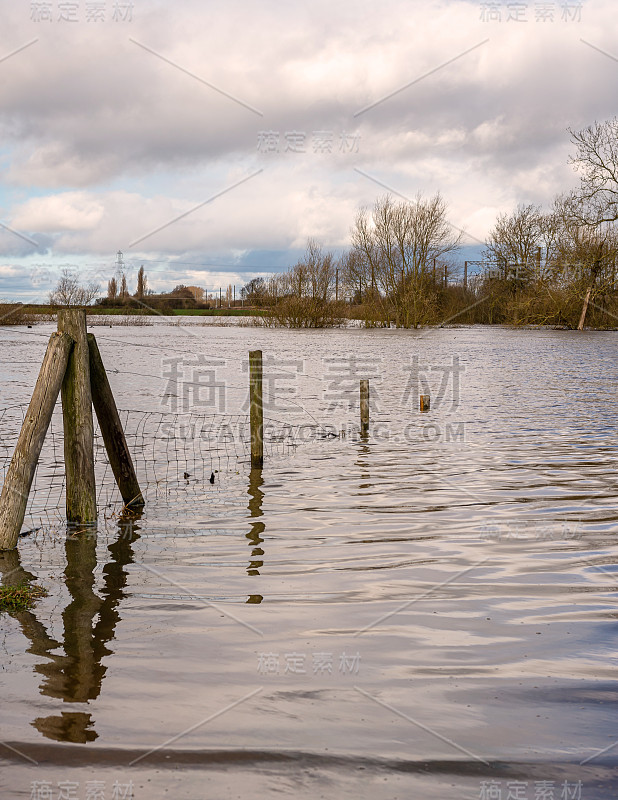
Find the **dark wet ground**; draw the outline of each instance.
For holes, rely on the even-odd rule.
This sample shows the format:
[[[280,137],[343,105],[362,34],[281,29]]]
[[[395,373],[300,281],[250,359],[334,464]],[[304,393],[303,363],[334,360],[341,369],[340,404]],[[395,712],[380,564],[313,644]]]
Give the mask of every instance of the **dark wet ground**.
[[[0,560],[5,583],[31,575],[50,592],[31,612],[0,616],[1,797],[30,798],[34,781],[77,784],[80,799],[99,780],[110,797],[132,787],[134,798],[258,797],[501,798],[609,798],[618,795],[617,570],[616,393],[618,337],[612,333],[493,330],[282,332],[244,328],[95,328],[121,409],[244,414],[247,351],[261,346],[267,360],[266,415],[280,421],[348,427],[348,437],[309,441],[269,457],[264,471],[249,471],[239,444],[230,445],[213,486],[200,475],[168,475],[160,485],[149,485],[144,516],[120,516],[106,508],[97,538],[45,527]],[[27,402],[46,340],[17,329],[0,333],[3,405]],[[372,379],[372,429],[366,441],[356,435],[358,377]],[[418,413],[418,393],[427,383],[433,396],[430,414]]]

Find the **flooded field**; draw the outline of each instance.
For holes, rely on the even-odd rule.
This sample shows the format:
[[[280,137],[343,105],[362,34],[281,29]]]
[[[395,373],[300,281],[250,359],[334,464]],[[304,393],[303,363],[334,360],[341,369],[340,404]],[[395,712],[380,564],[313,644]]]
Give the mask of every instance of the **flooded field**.
[[[212,484],[174,460],[175,473],[148,489],[142,516],[117,516],[118,507],[102,508],[99,536],[70,536],[48,527],[20,539],[19,550],[0,556],[4,582],[28,574],[49,591],[31,612],[0,616],[1,798],[30,798],[38,783],[81,800],[233,798],[486,798],[490,800],[601,800],[618,794],[618,680],[617,419],[618,339],[617,333],[465,328],[417,330],[302,332],[198,325],[185,319],[180,326],[94,328],[119,408],[134,412],[246,415],[248,350],[263,349],[266,417],[279,424],[297,425],[294,446],[271,453],[262,471],[250,471],[242,444],[230,444]],[[52,326],[0,330],[1,407],[28,402]],[[371,381],[370,436],[358,435],[358,380]],[[431,412],[419,414],[418,395],[431,393]],[[302,436],[317,424],[336,435]]]

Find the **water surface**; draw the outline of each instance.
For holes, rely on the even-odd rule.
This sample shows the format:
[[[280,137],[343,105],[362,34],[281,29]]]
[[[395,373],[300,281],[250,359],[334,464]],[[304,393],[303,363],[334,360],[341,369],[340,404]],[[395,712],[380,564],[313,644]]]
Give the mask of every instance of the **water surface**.
[[[133,785],[135,798],[249,796],[479,798],[490,784],[532,799],[543,781],[582,799],[616,796],[618,757],[616,657],[617,626],[616,387],[617,334],[472,328],[408,331],[297,332],[195,325],[168,326],[158,321],[150,327],[94,328],[119,407],[132,411],[245,418],[248,350],[264,350],[266,417],[294,427],[295,447],[271,448],[263,471],[249,470],[244,442],[229,439],[210,485],[211,460],[183,469],[184,448],[177,449],[163,480],[149,483],[143,516],[120,515],[118,504],[102,508],[98,536],[67,535],[57,521],[20,540],[19,549],[0,558],[5,583],[32,576],[50,592],[32,612],[0,617],[2,715],[0,795],[29,798],[33,781],[77,781],[84,796],[88,780]],[[52,326],[0,331],[2,406],[27,403]],[[371,378],[371,435],[358,436],[358,378]],[[432,411],[419,414],[418,391],[432,393]],[[305,435],[317,423],[346,437]]]

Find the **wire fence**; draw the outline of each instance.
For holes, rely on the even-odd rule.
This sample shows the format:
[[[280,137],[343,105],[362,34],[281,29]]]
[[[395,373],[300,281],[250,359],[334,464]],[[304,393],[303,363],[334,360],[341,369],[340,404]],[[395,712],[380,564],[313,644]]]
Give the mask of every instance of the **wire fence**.
[[[211,483],[216,474],[250,468],[250,431],[249,414],[208,414],[129,410],[118,410],[140,486],[147,503],[153,499],[174,501],[187,496]],[[34,530],[54,528],[65,524],[65,475],[63,426],[61,406],[58,401],[41,452],[29,497],[22,534]],[[292,454],[303,443],[325,441],[338,437],[332,427],[319,424],[292,424],[264,416],[264,457],[271,458]],[[94,417],[94,453],[98,509],[122,508],[123,503],[116,485],[99,427]],[[27,403],[0,409],[0,480],[3,485],[27,410]]]
[[[164,380],[181,398],[180,408],[155,411],[119,410],[121,421],[142,493],[148,506],[156,501],[182,508],[183,499],[195,498],[203,488],[209,489],[213,474],[250,469],[250,419],[247,413],[227,413],[225,408],[210,411],[184,410],[195,406],[192,390],[198,392],[207,388],[193,368],[193,360],[189,359],[190,373],[176,376],[150,374],[152,370],[134,370],[107,365],[108,373],[151,380]],[[66,527],[64,438],[61,404],[58,400],[40,456],[28,500],[22,534],[31,530],[56,531]],[[271,408],[276,416],[269,416],[267,405],[273,404],[276,391],[264,385],[264,458],[268,460],[294,453],[300,445],[337,439],[340,431],[331,424],[321,424],[300,402],[303,398],[292,399],[286,393],[286,400],[294,409],[295,424],[281,418],[282,410]],[[94,416],[94,454],[99,520],[122,512],[123,502],[115,481],[99,427]],[[28,407],[26,403],[0,409],[0,484],[3,485]],[[187,348],[180,348],[177,342],[133,341],[111,336],[96,336],[99,343],[119,345],[143,353],[147,350],[187,357]],[[21,341],[22,337],[48,339],[48,333],[9,329]],[[353,438],[360,433],[360,426],[345,424],[345,435]],[[226,381],[226,389],[248,391],[248,384],[238,385]],[[277,362],[277,376],[296,377],[296,373],[284,370]],[[302,372],[302,378],[323,381],[323,377]],[[365,364],[362,373],[370,377],[372,373]],[[350,389],[350,397],[357,398],[357,390]],[[19,363],[37,364],[36,359]],[[195,335],[188,325],[187,334]],[[12,359],[3,363],[18,363]]]

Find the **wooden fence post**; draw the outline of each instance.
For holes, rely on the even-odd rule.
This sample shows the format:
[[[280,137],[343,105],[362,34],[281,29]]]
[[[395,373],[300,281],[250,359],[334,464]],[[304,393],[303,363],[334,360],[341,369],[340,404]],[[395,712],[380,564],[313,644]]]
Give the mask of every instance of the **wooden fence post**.
[[[360,379],[360,420],[361,434],[366,434],[369,429],[369,380],[365,379]]]
[[[111,467],[123,500],[126,506],[143,506],[144,502],[113,395],[96,340],[93,334],[87,334],[90,364],[90,379],[92,399]]]
[[[74,341],[68,334],[54,333],[51,337],[22,427],[11,463],[7,472],[0,499],[0,550],[14,549],[23,523],[29,493],[41,450],[67,367]]]
[[[258,350],[249,352],[250,378],[250,425],[251,447],[251,467],[261,469],[263,465],[263,408],[262,385],[262,350]]]
[[[90,378],[89,353],[86,330],[86,315],[83,309],[66,308],[58,311],[58,330],[67,333],[75,342],[70,356],[62,387],[62,398],[64,433],[64,447],[66,478],[66,511],[68,524],[88,524],[96,522],[97,515],[94,464],[94,440]]]

